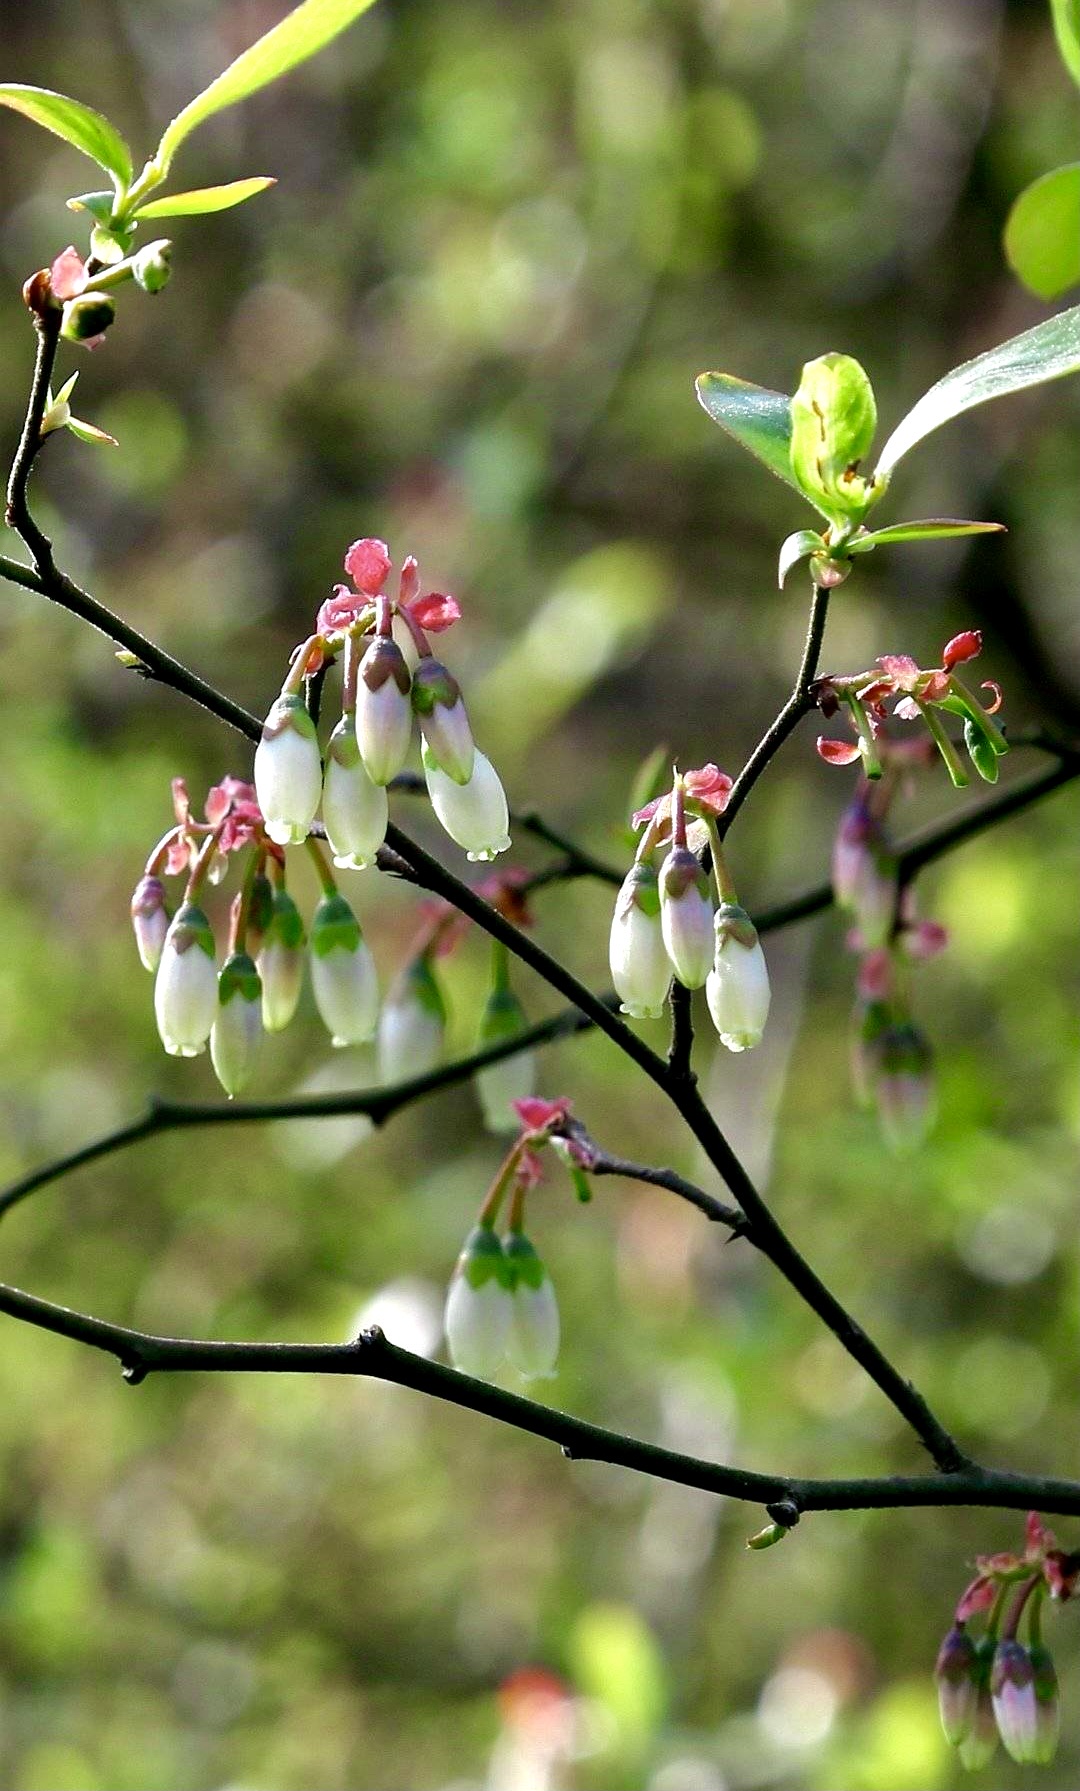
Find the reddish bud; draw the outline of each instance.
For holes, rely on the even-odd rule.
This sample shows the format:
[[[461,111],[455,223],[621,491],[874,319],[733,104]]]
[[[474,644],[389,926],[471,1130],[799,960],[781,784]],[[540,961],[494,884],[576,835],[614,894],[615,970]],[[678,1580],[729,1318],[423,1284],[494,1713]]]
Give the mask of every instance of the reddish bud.
[[[945,671],[952,671],[957,665],[967,662],[978,655],[982,647],[982,633],[978,630],[966,630],[951,639],[944,648],[942,662]]]

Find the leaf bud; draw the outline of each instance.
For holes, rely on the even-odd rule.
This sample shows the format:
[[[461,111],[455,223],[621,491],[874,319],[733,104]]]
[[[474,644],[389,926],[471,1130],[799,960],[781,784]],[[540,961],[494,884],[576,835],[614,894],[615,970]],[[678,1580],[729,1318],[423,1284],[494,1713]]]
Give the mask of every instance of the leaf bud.
[[[870,452],[876,428],[876,405],[870,381],[860,364],[849,356],[832,351],[804,365],[798,389],[791,400],[791,466],[797,482],[809,500],[846,533],[858,525],[877,494],[872,483],[858,473],[858,466]],[[826,579],[826,562],[811,570],[818,581],[840,582]]]
[[[171,271],[172,242],[167,239],[159,239],[146,245],[132,257],[132,274],[137,285],[149,294],[156,294],[168,283]]]

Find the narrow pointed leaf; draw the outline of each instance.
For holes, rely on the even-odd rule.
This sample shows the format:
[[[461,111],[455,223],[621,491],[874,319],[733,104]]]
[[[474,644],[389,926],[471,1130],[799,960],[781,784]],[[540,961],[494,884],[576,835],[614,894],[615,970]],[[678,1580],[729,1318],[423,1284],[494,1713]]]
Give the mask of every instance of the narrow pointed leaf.
[[[1004,243],[1007,260],[1020,279],[1036,295],[1045,300],[1054,299],[1080,280],[1080,164],[1067,164],[1040,177],[1021,193],[1011,208],[1004,230]]]
[[[962,413],[989,400],[1073,373],[1080,368],[1080,305],[1064,311],[951,371],[923,396],[888,439],[878,464],[878,473],[887,477],[901,458],[930,433]]]
[[[253,177],[221,185],[165,196],[137,206],[137,214],[140,219],[207,214],[226,210],[238,205],[276,183],[275,177]]]
[[[119,446],[117,439],[94,425],[72,416],[65,427],[80,440],[93,444]]]
[[[165,174],[178,148],[195,127],[211,115],[246,98],[319,51],[370,6],[373,0],[305,0],[240,56],[173,119],[166,129],[153,161]]]
[[[809,529],[804,529],[788,536],[783,543],[779,554],[778,579],[779,587],[783,588],[788,573],[803,559],[814,553],[826,553],[827,549],[819,533]]]
[[[709,416],[790,486],[804,496],[792,470],[790,459],[792,425],[789,396],[747,382],[725,373],[705,372],[695,381],[699,401]]]
[[[1051,0],[1051,6],[1054,28],[1061,56],[1074,80],[1080,85],[1080,0]]]
[[[966,536],[984,533],[1004,531],[1005,525],[994,522],[970,521],[958,519],[928,519],[897,524],[857,536],[846,545],[844,552],[851,556],[868,552],[880,545]]]
[[[57,404],[64,403],[69,400],[79,376],[79,371],[73,372],[60,388],[53,402]]]
[[[0,88],[0,104],[19,112],[75,147],[115,177],[121,186],[126,186],[131,180],[132,162],[130,150],[113,125],[100,113],[66,96],[54,91],[20,84],[2,84]]]

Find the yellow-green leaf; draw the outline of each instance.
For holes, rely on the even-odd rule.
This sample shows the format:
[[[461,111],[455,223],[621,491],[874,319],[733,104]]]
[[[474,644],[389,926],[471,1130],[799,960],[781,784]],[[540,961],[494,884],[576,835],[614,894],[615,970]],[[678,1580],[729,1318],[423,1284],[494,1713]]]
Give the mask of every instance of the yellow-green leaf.
[[[789,396],[750,383],[725,373],[705,372],[696,379],[697,397],[708,415],[792,488],[802,493],[791,466],[791,402]]]
[[[1062,58],[1075,81],[1080,85],[1080,0],[1051,0],[1051,6],[1055,33]]]
[[[232,208],[276,183],[275,177],[251,177],[226,184],[169,195],[148,202],[137,207],[137,215],[141,218],[154,218],[208,214]]]
[[[1005,226],[1004,243],[1007,261],[1027,287],[1043,300],[1054,299],[1080,280],[1080,163],[1063,166],[1038,178],[1020,194],[1012,206]]]
[[[203,120],[251,95],[323,48],[372,4],[374,0],[306,0],[241,55],[199,95],[190,102],[167,126],[153,162],[164,175],[181,143]]]
[[[77,148],[113,176],[120,187],[126,187],[132,177],[132,161],[130,150],[115,128],[102,114],[56,91],[19,84],[2,84],[0,88],[0,104],[17,111]]]

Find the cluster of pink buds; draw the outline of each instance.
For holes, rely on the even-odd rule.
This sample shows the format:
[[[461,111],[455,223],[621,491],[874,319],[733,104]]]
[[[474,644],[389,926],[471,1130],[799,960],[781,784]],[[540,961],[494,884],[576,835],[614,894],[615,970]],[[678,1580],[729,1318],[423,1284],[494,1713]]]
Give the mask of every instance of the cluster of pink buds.
[[[465,1239],[448,1290],[445,1311],[445,1332],[453,1366],[479,1378],[492,1379],[507,1361],[524,1379],[550,1378],[555,1373],[560,1337],[559,1309],[549,1273],[524,1230],[524,1200],[542,1176],[541,1151],[551,1144],[570,1171],[579,1195],[586,1197],[585,1174],[594,1158],[569,1121],[570,1102],[564,1098],[552,1102],[531,1098],[513,1102],[519,1135],[500,1167],[483,1202],[477,1223]],[[503,1205],[508,1204],[506,1236],[500,1238],[497,1229]]]
[[[455,599],[437,592],[421,596],[417,563],[410,555],[402,565],[396,598],[383,590],[393,568],[386,545],[377,539],[363,539],[351,545],[344,562],[355,589],[339,586],[319,610],[315,632],[297,649],[280,694],[267,716],[255,757],[254,780],[268,835],[276,844],[296,844],[307,838],[321,802],[326,834],[337,866],[362,869],[371,863],[385,836],[388,817],[387,787],[403,768],[410,750],[414,715],[419,722],[424,773],[434,812],[444,829],[472,860],[489,860],[510,846],[508,809],[502,785],[489,760],[476,748],[459,686],[449,670],[433,657],[428,635],[448,629],[462,613]],[[327,742],[325,776],[314,723],[302,695],[304,681],[340,655],[343,662],[342,716]]]
[[[853,742],[820,737],[816,749],[827,763],[843,766],[860,760],[867,779],[877,779],[883,775],[882,735],[889,701],[894,700],[892,715],[903,721],[923,721],[956,787],[967,785],[968,775],[945,726],[944,715],[962,719],[964,746],[975,770],[986,782],[997,782],[999,758],[1009,749],[1003,733],[993,718],[1002,704],[1001,687],[989,680],[980,687],[991,692],[992,703],[986,708],[957,674],[956,668],[979,655],[983,638],[977,630],[966,630],[946,643],[940,667],[924,671],[907,655],[880,656],[874,670],[848,676],[830,676],[818,681],[818,704],[826,718],[844,710],[856,736]]]
[[[953,1623],[939,1651],[935,1672],[943,1730],[966,1768],[979,1769],[993,1757],[999,1737],[1009,1755],[1019,1763],[1045,1764],[1054,1757],[1059,1733],[1058,1681],[1052,1658],[1042,1640],[1041,1619],[1045,1598],[1061,1603],[1075,1595],[1080,1577],[1080,1553],[1065,1553],[1036,1513],[1027,1517],[1025,1547],[1021,1554],[1006,1553],[977,1557],[977,1574],[958,1602]],[[971,1619],[985,1614],[986,1630],[977,1640],[968,1632]],[[1020,1626],[1026,1627],[1026,1641],[1020,1641]]]
[[[715,824],[729,797],[733,780],[711,764],[685,774],[675,773],[673,789],[634,814],[634,825],[645,827],[633,865],[622,885],[616,903],[609,941],[610,971],[624,1011],[637,1019],[661,1016],[673,975],[686,989],[705,987],[709,1011],[724,1046],[735,1052],[754,1047],[761,1039],[769,1008],[770,988],[764,956],[753,921],[737,901]],[[706,849],[711,856],[712,880],[702,865]]]
[[[306,960],[309,964],[315,1002],[336,1046],[366,1042],[374,1036],[380,1003],[374,963],[352,908],[340,894],[317,840],[306,841],[324,890],[307,935],[299,911],[285,886],[285,853],[266,827],[253,787],[229,776],[209,792],[203,820],[194,819],[184,781],[173,780],[175,824],[152,850],[130,906],[142,964],[155,975],[155,1014],[162,1043],[171,1056],[199,1056],[209,1044],[216,1075],[231,1097],[250,1079],[264,1032],[282,1030],[293,1019],[300,997]],[[226,953],[219,972],[215,935],[202,903],[204,889],[226,876],[231,854],[249,852],[242,886],[231,905]],[[171,914],[163,878],[172,875],[185,879],[181,903]]]
[[[930,762],[934,747],[929,741],[880,742],[882,776],[875,781],[862,777],[840,823],[833,849],[832,876],[836,903],[853,921],[846,943],[859,957],[853,1025],[852,1073],[857,1099],[875,1110],[885,1142],[900,1155],[911,1151],[923,1143],[934,1119],[935,1103],[931,1046],[911,1018],[908,985],[911,966],[936,956],[948,944],[945,928],[916,916],[913,889],[901,886],[898,864],[886,826],[890,806],[907,775]]]

